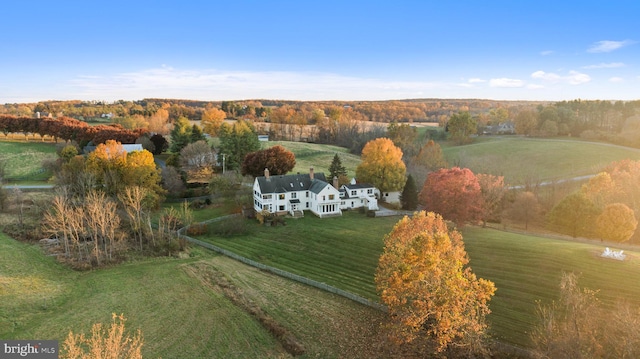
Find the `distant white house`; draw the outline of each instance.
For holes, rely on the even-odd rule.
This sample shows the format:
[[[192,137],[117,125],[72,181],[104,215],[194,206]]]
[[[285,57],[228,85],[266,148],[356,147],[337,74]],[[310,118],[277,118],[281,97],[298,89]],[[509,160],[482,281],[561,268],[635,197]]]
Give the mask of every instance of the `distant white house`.
[[[258,135],[258,140],[262,142],[268,142],[269,140],[269,135]]]
[[[288,214],[295,217],[302,217],[307,210],[322,218],[342,215],[342,210],[356,208],[365,207],[371,210],[377,210],[376,189],[370,185],[358,184],[343,185],[340,189],[336,188],[338,179],[333,180],[333,185],[328,183],[323,173],[317,173],[311,168],[308,174],[296,174],[271,176],[266,168],[265,175],[255,178],[253,187],[254,209],[257,213],[265,210],[272,214],[283,215]]]

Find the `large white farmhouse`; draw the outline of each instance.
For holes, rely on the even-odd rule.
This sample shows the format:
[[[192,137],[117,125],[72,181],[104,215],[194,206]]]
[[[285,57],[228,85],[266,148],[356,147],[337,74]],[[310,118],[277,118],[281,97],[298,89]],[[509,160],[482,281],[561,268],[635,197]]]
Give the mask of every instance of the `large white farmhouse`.
[[[377,210],[376,189],[369,185],[357,184],[343,185],[339,190],[335,187],[337,180],[332,185],[327,182],[324,173],[317,173],[311,168],[309,174],[271,175],[265,168],[265,175],[256,178],[253,185],[254,209],[257,213],[265,210],[272,214],[283,215],[288,214],[295,217],[304,217],[304,211],[308,210],[322,218],[342,215],[342,210],[347,209],[365,207],[371,210]]]

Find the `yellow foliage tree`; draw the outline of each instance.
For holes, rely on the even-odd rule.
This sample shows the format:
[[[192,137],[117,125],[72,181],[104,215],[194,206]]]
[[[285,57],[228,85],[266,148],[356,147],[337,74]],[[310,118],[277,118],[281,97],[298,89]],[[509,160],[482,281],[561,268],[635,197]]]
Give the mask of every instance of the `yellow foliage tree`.
[[[164,191],[160,185],[160,172],[157,168],[152,154],[145,150],[127,153],[119,142],[109,140],[104,144],[98,145],[95,151],[89,154],[86,162],[87,170],[95,176],[97,184],[102,185],[106,193],[112,196],[117,196],[126,186],[139,186],[144,187],[150,190],[149,194],[154,197],[153,201],[157,202]]]
[[[131,336],[125,333],[125,324],[126,320],[123,315],[116,315],[115,312],[112,316],[112,321],[111,325],[108,329],[103,327],[101,323],[97,323],[92,326],[91,336],[86,338],[84,334],[74,334],[70,332],[63,344],[63,349],[61,353],[61,358],[66,359],[141,359],[142,355],[141,351],[144,341],[140,330],[137,331],[135,335]]]
[[[624,242],[630,239],[636,229],[638,222],[635,217],[633,210],[624,204],[620,203],[614,203],[606,206],[601,214],[596,218],[596,228],[600,237],[605,240],[617,242]]]
[[[380,258],[375,277],[377,288],[382,300],[389,308],[388,326],[391,338],[398,343],[408,343],[418,339],[424,340],[437,354],[455,347],[468,353],[476,353],[484,351],[484,341],[486,330],[485,316],[489,313],[488,303],[496,290],[493,282],[476,278],[469,267],[465,267],[469,262],[460,233],[449,229],[441,216],[432,212],[421,211],[414,214],[411,218],[406,216],[396,224],[392,231],[384,239],[384,251]]]
[[[402,190],[405,183],[406,166],[402,160],[403,153],[401,149],[394,145],[393,141],[387,138],[378,138],[367,143],[363,148],[361,157],[362,161],[356,170],[356,177],[358,181],[372,184],[383,192]]]
[[[220,109],[216,108],[208,108],[203,112],[201,120],[201,124],[204,132],[213,136],[217,136],[219,130],[226,117],[226,112]]]

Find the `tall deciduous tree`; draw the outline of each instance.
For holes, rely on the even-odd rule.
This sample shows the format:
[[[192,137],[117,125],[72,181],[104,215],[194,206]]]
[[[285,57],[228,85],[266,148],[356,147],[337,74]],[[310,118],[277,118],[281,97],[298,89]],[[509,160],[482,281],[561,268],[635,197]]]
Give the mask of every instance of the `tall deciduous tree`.
[[[208,108],[203,112],[201,122],[204,132],[212,136],[217,136],[218,132],[226,117],[226,113],[218,108]]]
[[[614,203],[606,206],[601,214],[596,218],[596,224],[597,232],[602,239],[617,242],[624,242],[630,239],[634,233],[638,223],[632,210],[624,204],[620,203]]]
[[[396,122],[392,122],[387,128],[387,134],[388,138],[392,140],[397,147],[401,148],[404,155],[408,158],[414,155],[419,147],[417,141],[418,136],[417,129],[413,127],[408,124],[399,124]]]
[[[515,118],[515,129],[517,134],[525,135],[528,136],[534,134],[538,127],[538,120],[537,115],[534,111],[528,110],[523,110],[518,113]]]
[[[506,189],[503,176],[497,176],[489,174],[476,174],[480,186],[483,202],[482,211],[482,215],[481,215],[483,223],[485,226],[487,221],[492,220],[499,221],[502,210],[502,203]]]
[[[464,144],[470,142],[471,136],[477,133],[477,124],[475,119],[473,119],[469,112],[465,111],[452,115],[447,124],[446,128],[449,133],[451,138],[455,143],[460,144]]]
[[[407,210],[416,210],[418,203],[418,191],[413,175],[409,174],[401,195],[400,200],[402,205],[402,209]]]
[[[256,177],[263,175],[265,169],[268,169],[271,175],[281,175],[285,174],[294,168],[296,163],[295,156],[292,152],[279,145],[277,145],[267,149],[249,153],[245,157],[241,167],[241,171],[242,175],[249,175]]]
[[[402,151],[397,147],[393,143],[389,138],[378,138],[367,143],[363,149],[361,157],[362,161],[356,170],[356,176],[358,181],[372,184],[383,192],[397,191],[401,190],[405,182],[406,167],[402,159]]]
[[[563,233],[570,235],[574,238],[578,236],[588,236],[593,235],[595,219],[599,213],[597,208],[583,192],[579,191],[569,195],[562,200],[553,208],[549,214],[548,220],[558,230]]]
[[[467,266],[469,261],[460,232],[449,229],[441,216],[432,212],[421,211],[410,218],[405,216],[384,239],[384,251],[380,258],[375,277],[376,285],[382,301],[389,307],[388,327],[392,338],[399,343],[411,342],[417,339],[425,340],[436,353],[441,353],[449,348],[464,348],[467,353],[476,352],[483,348],[481,339],[486,331],[485,316],[490,312],[488,304],[496,289],[491,281],[477,278]]]
[[[521,192],[517,194],[515,199],[510,208],[507,212],[507,216],[512,220],[525,223],[525,230],[528,229],[528,224],[539,216],[540,209],[540,205],[536,196],[533,192],[525,191],[527,192]]]
[[[450,220],[461,226],[468,221],[477,221],[482,219],[482,214],[483,206],[481,189],[477,177],[467,168],[454,167],[450,169],[443,169],[429,174],[420,193],[419,198],[420,202],[424,205],[426,210],[433,211],[442,215],[445,219]]]
[[[423,167],[429,172],[432,172],[449,166],[444,158],[442,150],[439,144],[430,139],[420,150],[418,154],[412,158],[412,164]]]

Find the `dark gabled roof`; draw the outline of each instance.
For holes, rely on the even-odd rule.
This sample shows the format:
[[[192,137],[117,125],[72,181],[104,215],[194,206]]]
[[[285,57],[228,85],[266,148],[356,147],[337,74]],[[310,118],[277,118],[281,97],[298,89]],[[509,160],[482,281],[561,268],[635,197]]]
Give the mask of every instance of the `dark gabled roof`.
[[[312,193],[318,194],[328,185],[330,185],[326,182],[315,179],[312,183],[309,189],[309,191],[314,192]]]
[[[345,187],[350,190],[362,189],[367,188],[374,188],[374,186],[370,184],[364,183],[358,183],[356,184],[348,184],[342,185]]]
[[[260,187],[261,193],[282,193],[300,191],[305,191],[310,189],[314,183],[320,182],[326,184],[326,179],[324,173],[314,173],[314,180],[311,179],[308,173],[306,174],[301,174],[281,175],[269,176],[269,179],[262,176],[256,178]]]

